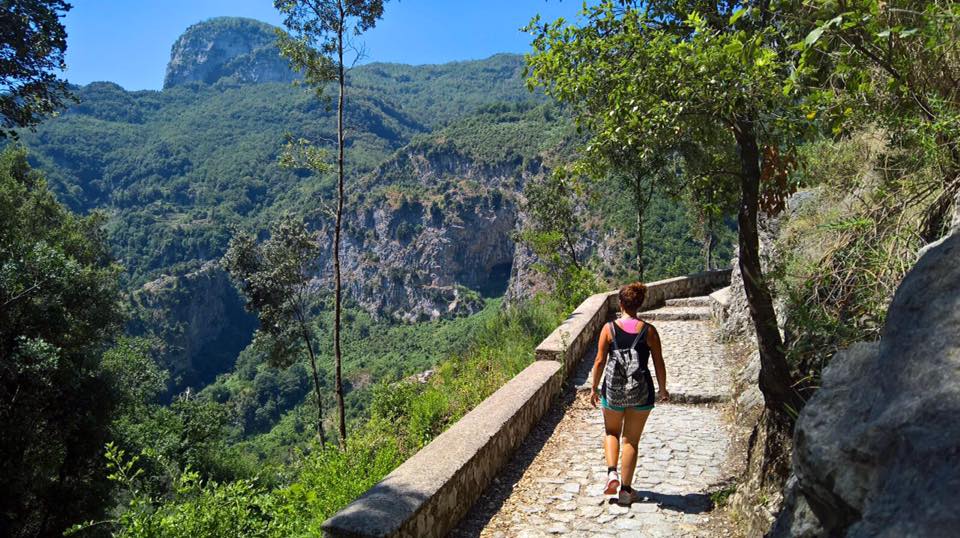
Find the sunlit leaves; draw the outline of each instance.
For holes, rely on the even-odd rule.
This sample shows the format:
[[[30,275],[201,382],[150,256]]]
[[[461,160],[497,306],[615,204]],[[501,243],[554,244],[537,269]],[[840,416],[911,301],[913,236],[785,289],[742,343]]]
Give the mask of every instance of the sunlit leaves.
[[[309,316],[308,308],[313,293],[310,283],[319,270],[318,266],[320,250],[317,235],[307,231],[303,223],[292,219],[277,221],[271,229],[269,238],[259,244],[254,236],[246,234],[236,234],[223,258],[225,267],[248,299],[248,308],[258,314],[260,325],[256,338],[259,343],[268,345],[271,362],[278,365],[289,365],[297,359],[293,351],[297,349],[301,334],[301,327]]]
[[[66,31],[60,19],[72,6],[63,0],[21,0],[0,3],[0,26],[2,30],[0,46],[0,139],[7,137],[18,139],[17,127],[33,127],[45,116],[57,111],[71,97],[65,80],[58,78],[57,73],[65,70]]]

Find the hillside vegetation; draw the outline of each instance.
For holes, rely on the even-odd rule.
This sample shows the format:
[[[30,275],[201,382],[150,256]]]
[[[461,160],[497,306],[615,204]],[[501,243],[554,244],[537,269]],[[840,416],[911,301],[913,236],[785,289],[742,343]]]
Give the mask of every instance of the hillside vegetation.
[[[129,92],[107,81],[71,88],[79,102],[19,137],[21,147],[5,142],[2,182],[4,219],[25,224],[0,245],[5,353],[18,366],[6,371],[4,414],[6,462],[33,462],[9,471],[16,501],[6,506],[0,530],[15,537],[59,533],[70,524],[88,519],[109,521],[74,529],[82,535],[155,536],[316,535],[321,522],[417,450],[528,364],[537,343],[577,304],[577,296],[534,295],[529,280],[557,286],[522,241],[528,208],[523,191],[577,157],[582,140],[568,111],[523,85],[524,59],[513,54],[435,66],[368,64],[350,71],[347,116],[347,212],[344,247],[348,303],[344,315],[344,365],[350,452],[316,445],[313,434],[314,406],[305,351],[291,348],[290,366],[276,369],[253,337],[257,323],[218,261],[239,229],[264,239],[271,224],[281,218],[297,218],[328,239],[334,176],[281,168],[278,157],[287,140],[304,138],[329,147],[335,128],[329,103],[287,82],[291,74],[278,72],[267,27],[257,22],[225,18],[194,25],[175,46],[165,90]],[[631,232],[619,223],[631,215],[627,198],[612,175],[591,186],[581,205],[603,215],[584,221],[583,256],[614,253],[578,293],[588,293],[636,275],[630,264]],[[694,217],[680,199],[663,197],[652,204],[648,217],[648,276],[654,278],[703,267]],[[321,290],[309,305],[309,333],[316,341],[322,404],[332,409],[332,341],[327,242],[323,238],[314,286]],[[86,340],[62,342],[38,329],[51,327],[35,318],[50,305],[62,308],[68,332]],[[73,405],[81,419],[67,427],[57,426],[62,408]],[[181,61],[195,48],[209,46],[211,63]],[[718,253],[730,253],[729,220]],[[59,284],[52,287],[43,272],[55,271]],[[28,409],[15,402],[39,402]]]
[[[110,235],[116,256],[124,262],[132,283],[137,284],[183,265],[218,257],[225,249],[230,226],[259,227],[284,210],[307,211],[301,201],[331,196],[332,176],[314,177],[280,168],[276,161],[287,136],[320,142],[333,139],[334,119],[327,107],[306,90],[284,83],[244,84],[223,82],[213,85],[186,83],[161,91],[127,92],[113,83],[96,83],[74,90],[81,103],[57,119],[40,125],[35,133],[22,134],[33,164],[46,171],[52,188],[70,208],[83,213],[98,207],[110,211]],[[472,112],[482,103],[536,100],[520,84],[521,57],[502,55],[483,61],[421,68],[374,64],[357,67],[351,74],[354,88],[347,120],[352,127],[348,157],[352,178],[367,173],[413,138]]]

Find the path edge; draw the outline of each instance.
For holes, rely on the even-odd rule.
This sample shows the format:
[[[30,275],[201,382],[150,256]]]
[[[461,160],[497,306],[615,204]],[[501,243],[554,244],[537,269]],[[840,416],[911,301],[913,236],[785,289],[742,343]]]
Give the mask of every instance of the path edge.
[[[540,420],[562,389],[563,381],[568,377],[604,322],[612,317],[617,307],[617,291],[596,294],[588,298],[536,348],[535,361],[501,388],[357,499],[325,521],[322,526],[325,537],[445,536],[471,508],[536,423]],[[663,305],[667,299],[704,295],[730,282],[730,270],[705,272],[648,283],[647,297],[642,308],[647,309]]]

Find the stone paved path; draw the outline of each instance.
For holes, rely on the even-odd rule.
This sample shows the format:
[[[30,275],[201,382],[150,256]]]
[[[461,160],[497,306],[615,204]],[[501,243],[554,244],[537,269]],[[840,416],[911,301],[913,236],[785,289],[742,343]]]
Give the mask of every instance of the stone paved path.
[[[578,536],[641,536],[646,537],[711,536],[706,524],[713,506],[708,495],[724,478],[722,471],[730,444],[730,435],[717,404],[660,403],[651,414],[640,442],[640,456],[633,486],[645,499],[626,509],[611,502],[613,498],[602,495],[606,474],[602,445],[602,412],[590,406],[587,379],[596,348],[587,352],[561,402],[553,407],[529,435],[513,459],[450,536],[527,537],[555,535]],[[671,393],[686,402],[723,401],[730,393],[730,382],[723,365],[723,348],[714,342],[711,322],[700,319],[685,321],[652,321],[661,334]]]

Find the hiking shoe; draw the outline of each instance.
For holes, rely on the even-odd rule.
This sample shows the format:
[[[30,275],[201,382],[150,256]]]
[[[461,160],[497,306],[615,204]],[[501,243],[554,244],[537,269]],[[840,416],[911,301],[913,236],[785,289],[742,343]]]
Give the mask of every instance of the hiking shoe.
[[[632,491],[624,491],[622,488],[619,492],[617,500],[617,504],[621,506],[629,507],[634,499],[635,493]]]
[[[619,474],[614,470],[610,470],[608,473],[608,481],[606,487],[604,491],[604,495],[612,495],[617,494],[618,488],[620,487]]]

